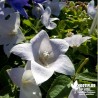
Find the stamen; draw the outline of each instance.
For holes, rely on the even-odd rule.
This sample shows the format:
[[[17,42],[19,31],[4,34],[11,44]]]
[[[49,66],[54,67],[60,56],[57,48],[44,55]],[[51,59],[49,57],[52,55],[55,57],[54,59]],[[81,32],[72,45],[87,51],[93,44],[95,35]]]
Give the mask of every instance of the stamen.
[[[43,57],[47,59],[49,56],[49,52],[45,51],[43,53]]]
[[[44,53],[40,53],[40,57],[39,58],[42,64],[45,64],[43,65],[48,66],[47,60],[48,60],[50,53],[47,51],[42,52]]]

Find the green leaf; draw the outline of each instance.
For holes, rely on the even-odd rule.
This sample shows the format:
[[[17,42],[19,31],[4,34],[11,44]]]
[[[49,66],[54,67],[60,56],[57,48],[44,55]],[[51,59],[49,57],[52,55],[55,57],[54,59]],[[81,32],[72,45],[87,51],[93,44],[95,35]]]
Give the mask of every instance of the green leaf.
[[[23,20],[23,23],[32,28],[33,24],[32,25],[31,21],[27,20]]]
[[[85,81],[97,82],[98,81],[97,76],[95,73],[85,72],[87,73],[81,73],[76,76],[76,79],[87,80]]]
[[[35,27],[31,22],[30,20],[23,20],[23,23],[32,29],[36,32],[37,32],[36,28]]]
[[[82,45],[77,49],[81,52],[79,53],[87,54],[88,55],[89,54],[89,50],[87,45]]]
[[[8,95],[10,94],[7,94],[3,96],[0,96],[0,98],[15,98]]]
[[[70,88],[68,88],[69,84],[71,83],[71,79],[64,75],[60,75],[62,76],[59,76],[56,78],[51,86],[49,92],[48,90],[47,98],[62,98],[66,97],[69,93],[70,92]]]
[[[69,6],[74,7],[72,6],[76,6],[75,5],[74,1],[70,1]]]

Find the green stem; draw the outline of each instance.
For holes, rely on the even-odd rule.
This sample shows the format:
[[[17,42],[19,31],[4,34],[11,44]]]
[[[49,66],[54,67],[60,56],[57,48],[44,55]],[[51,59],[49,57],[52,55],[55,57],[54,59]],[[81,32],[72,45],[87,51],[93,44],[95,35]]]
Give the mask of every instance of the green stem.
[[[78,74],[86,63],[87,63],[89,59],[87,58],[86,58],[79,67],[76,72],[76,74]]]
[[[77,47],[75,45],[73,48],[73,54],[77,51]]]
[[[79,72],[80,72],[83,67],[89,60],[90,59],[86,58],[85,59],[79,67],[76,72],[74,76],[73,75],[73,80],[74,82],[75,78]]]
[[[38,20],[35,28],[38,29],[41,22],[41,20]]]

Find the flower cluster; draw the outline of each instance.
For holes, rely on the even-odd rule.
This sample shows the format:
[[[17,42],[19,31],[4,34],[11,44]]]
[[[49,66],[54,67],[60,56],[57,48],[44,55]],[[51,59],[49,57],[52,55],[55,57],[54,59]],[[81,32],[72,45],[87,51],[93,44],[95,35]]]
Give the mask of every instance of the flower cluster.
[[[22,32],[20,28],[20,14],[24,16],[24,17],[28,19],[29,17],[25,9],[23,8],[26,6],[31,7],[30,3],[29,5],[29,0],[0,0],[0,45],[3,45],[3,47],[5,54],[9,57],[11,53],[12,53],[22,58],[22,59],[27,61],[27,63],[24,68],[20,67],[16,68],[8,69],[7,72],[12,81],[20,88],[20,97],[18,98],[40,98],[42,97],[41,92],[39,86],[40,85],[49,79],[54,73],[54,72],[61,73],[61,74],[73,76],[75,74],[75,70],[74,65],[70,59],[65,53],[68,51],[69,47],[78,47],[83,43],[89,39],[92,39],[89,36],[83,37],[79,34],[73,35],[69,37],[62,39],[57,38],[53,39],[49,37],[48,33],[44,30],[43,29],[39,31],[37,35],[30,40],[30,42],[27,42],[23,43],[25,37]],[[31,13],[37,18],[41,21],[42,25],[43,25],[49,30],[56,28],[57,24],[53,21],[57,20],[59,21],[58,15],[59,16],[61,10],[66,6],[66,2],[59,2],[59,0],[32,0],[33,6],[32,11]],[[93,0],[88,4],[88,14],[92,16],[94,16],[96,11],[94,8]],[[68,98],[80,98],[79,95],[72,90],[70,93]],[[6,2],[13,8],[6,7],[4,6],[5,2]],[[86,98],[86,96],[83,96],[83,98]],[[91,12],[89,9],[92,9]]]

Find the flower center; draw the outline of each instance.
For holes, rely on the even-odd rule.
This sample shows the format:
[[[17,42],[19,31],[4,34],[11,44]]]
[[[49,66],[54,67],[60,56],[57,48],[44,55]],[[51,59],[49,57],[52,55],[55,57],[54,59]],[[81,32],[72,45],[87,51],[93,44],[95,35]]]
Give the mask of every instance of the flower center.
[[[50,54],[48,51],[44,51],[43,53],[40,53],[40,57],[39,58],[42,64],[46,66],[48,66],[48,61]]]
[[[43,53],[43,57],[47,59],[49,55],[49,52],[45,51]]]

